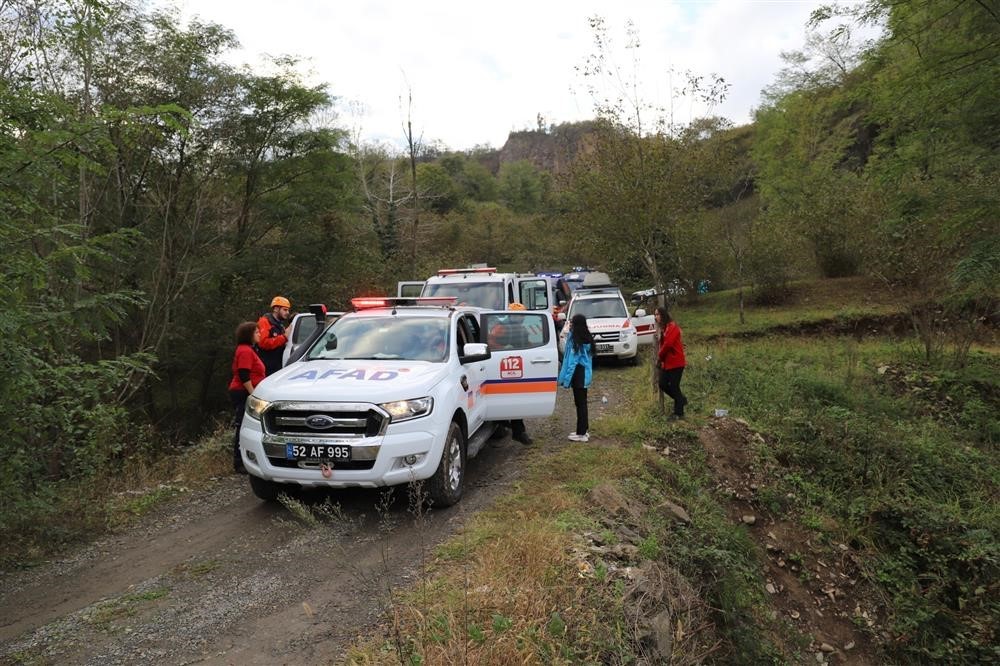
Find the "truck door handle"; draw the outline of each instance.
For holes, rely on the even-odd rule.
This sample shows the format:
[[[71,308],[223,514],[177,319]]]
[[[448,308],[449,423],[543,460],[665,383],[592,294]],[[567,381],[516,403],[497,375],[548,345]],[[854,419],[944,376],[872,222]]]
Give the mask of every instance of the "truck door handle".
[[[531,360],[532,365],[533,364],[548,364],[552,362],[552,360],[547,358],[537,358]]]

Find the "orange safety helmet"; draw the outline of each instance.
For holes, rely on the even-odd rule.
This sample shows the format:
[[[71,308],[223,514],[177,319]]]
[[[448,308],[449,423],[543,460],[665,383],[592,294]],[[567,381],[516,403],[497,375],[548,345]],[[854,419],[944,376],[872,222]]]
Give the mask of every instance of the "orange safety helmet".
[[[271,307],[283,307],[290,308],[291,304],[289,300],[282,296],[275,296],[271,302]]]
[[[526,310],[526,307],[522,304],[518,302],[514,302],[509,305],[509,310],[520,311]]]

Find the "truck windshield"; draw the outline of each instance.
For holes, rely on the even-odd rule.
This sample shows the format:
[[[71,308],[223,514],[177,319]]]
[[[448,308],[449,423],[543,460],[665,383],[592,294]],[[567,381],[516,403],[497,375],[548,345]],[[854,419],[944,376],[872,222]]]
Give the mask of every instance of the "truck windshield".
[[[340,319],[324,333],[304,357],[305,361],[338,359],[347,360],[394,360],[444,362],[448,356],[448,318],[384,316]]]
[[[421,296],[446,297],[453,296],[457,298],[457,304],[493,310],[503,309],[504,302],[503,295],[503,282],[464,282],[441,283],[435,284],[430,282],[425,285]]]
[[[625,306],[621,298],[607,298],[580,299],[572,307],[570,314],[571,317],[577,314],[583,314],[587,319],[596,318],[624,318],[628,316]]]

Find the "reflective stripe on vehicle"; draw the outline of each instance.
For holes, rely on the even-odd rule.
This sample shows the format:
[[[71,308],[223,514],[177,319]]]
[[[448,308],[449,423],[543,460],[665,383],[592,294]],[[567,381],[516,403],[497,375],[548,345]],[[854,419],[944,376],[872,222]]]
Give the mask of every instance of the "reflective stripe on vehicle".
[[[483,383],[482,390],[484,394],[538,393],[551,392],[555,392],[557,388],[556,377],[551,378],[533,379],[510,379],[488,380]]]

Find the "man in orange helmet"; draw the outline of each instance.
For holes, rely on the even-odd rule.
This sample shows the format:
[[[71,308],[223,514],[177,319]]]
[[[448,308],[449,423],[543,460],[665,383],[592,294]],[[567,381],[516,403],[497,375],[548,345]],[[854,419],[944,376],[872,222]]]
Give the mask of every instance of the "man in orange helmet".
[[[258,355],[264,364],[265,368],[265,375],[269,375],[281,369],[284,347],[288,342],[288,338],[285,332],[285,326],[289,320],[291,303],[288,299],[282,296],[275,296],[271,302],[271,312],[261,317],[257,325],[260,334],[257,346]]]

